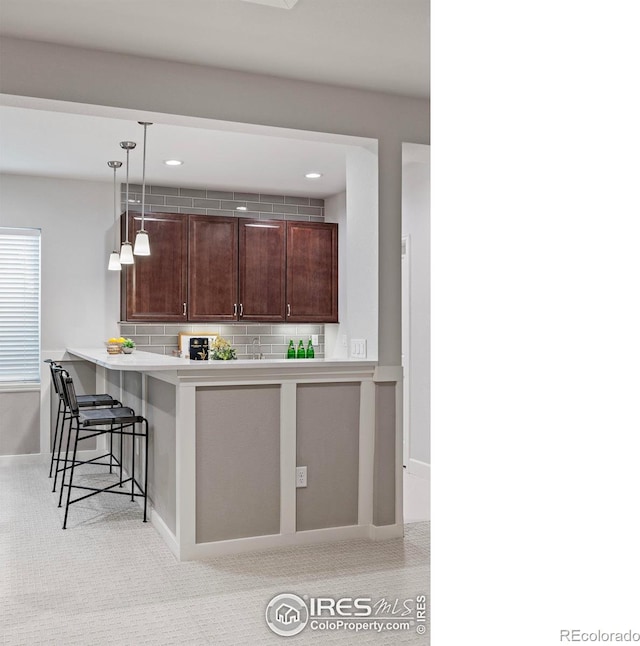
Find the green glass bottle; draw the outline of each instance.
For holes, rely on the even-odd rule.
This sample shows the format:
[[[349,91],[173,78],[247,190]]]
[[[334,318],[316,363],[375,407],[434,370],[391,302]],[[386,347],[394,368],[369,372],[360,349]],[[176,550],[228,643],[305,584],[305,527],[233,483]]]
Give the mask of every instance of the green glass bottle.
[[[296,353],[293,341],[291,338],[288,348],[287,353],[287,359],[295,359],[296,357]]]
[[[308,342],[308,344],[306,354],[306,358],[309,359],[313,359],[315,356],[314,348],[312,343],[312,339],[310,338]]]
[[[296,357],[298,359],[302,359],[306,358],[304,345],[302,340],[300,340],[298,345]]]

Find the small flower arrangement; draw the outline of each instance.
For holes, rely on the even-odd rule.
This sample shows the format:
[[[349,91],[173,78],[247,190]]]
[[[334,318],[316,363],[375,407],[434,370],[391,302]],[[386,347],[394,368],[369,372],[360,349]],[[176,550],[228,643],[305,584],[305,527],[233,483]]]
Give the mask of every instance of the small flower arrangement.
[[[232,348],[228,341],[222,337],[218,336],[209,349],[209,353],[210,359],[217,360],[233,360],[237,359],[235,348]]]

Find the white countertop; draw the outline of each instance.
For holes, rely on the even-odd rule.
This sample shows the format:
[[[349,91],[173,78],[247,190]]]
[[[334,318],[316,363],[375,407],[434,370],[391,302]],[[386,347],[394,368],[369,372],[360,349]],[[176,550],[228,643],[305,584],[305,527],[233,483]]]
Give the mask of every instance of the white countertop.
[[[86,360],[111,370],[144,372],[172,370],[223,370],[233,368],[248,368],[252,369],[276,367],[281,369],[289,367],[298,369],[304,366],[319,368],[359,368],[373,367],[377,365],[377,361],[372,361],[348,359],[292,359],[260,360],[198,361],[146,352],[137,350],[130,354],[109,355],[105,347],[99,348],[67,348],[68,353]]]

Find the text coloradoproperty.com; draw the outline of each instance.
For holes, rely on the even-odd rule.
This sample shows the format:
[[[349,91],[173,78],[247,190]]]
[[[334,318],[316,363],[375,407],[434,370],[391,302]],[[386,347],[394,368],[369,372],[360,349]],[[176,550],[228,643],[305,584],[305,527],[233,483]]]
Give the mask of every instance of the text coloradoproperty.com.
[[[578,629],[568,630],[564,629],[560,631],[560,642],[606,642],[610,643],[635,642],[640,642],[640,632],[629,630],[625,632],[605,631],[598,630],[589,632]]]

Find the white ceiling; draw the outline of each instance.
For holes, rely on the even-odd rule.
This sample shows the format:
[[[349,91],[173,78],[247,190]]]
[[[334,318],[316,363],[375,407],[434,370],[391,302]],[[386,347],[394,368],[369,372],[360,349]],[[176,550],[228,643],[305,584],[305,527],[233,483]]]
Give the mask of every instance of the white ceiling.
[[[105,50],[422,97],[429,95],[429,0],[300,0],[289,10],[238,0],[0,0],[0,34]],[[128,138],[140,144],[131,157],[131,182],[141,182],[142,129],[137,120],[155,121],[148,131],[147,183],[324,197],[345,190],[345,155],[350,145],[373,147],[372,141],[359,139],[178,117],[38,100],[12,100],[6,96],[0,111],[0,172],[108,181],[113,177],[105,162],[112,159],[126,159],[117,143]],[[324,173],[320,181],[305,180],[304,173],[313,170]],[[162,163],[169,158],[183,159],[184,166],[171,168]]]
[[[300,138],[303,134],[263,128],[264,134],[226,130],[223,122],[189,120],[190,126],[167,123],[167,115],[157,116],[161,119],[148,128],[147,143],[147,180],[149,184],[188,187],[201,187],[323,197],[341,192],[346,187],[345,156],[354,138],[342,138],[348,145]],[[125,153],[119,146],[119,141],[132,140],[139,144],[130,157],[130,182],[141,183],[143,127],[137,124],[137,119],[149,120],[154,117],[147,113],[138,116],[127,111],[126,118],[69,113],[10,106],[0,106],[0,172],[92,180],[111,181],[112,172],[107,165],[108,160],[125,160]],[[181,159],[185,164],[176,168],[163,164],[166,159]],[[304,174],[311,171],[321,172],[323,176],[317,180],[305,179]]]
[[[272,75],[420,97],[429,97],[429,0],[300,0],[289,10],[238,0],[0,0],[0,34],[42,41]]]

